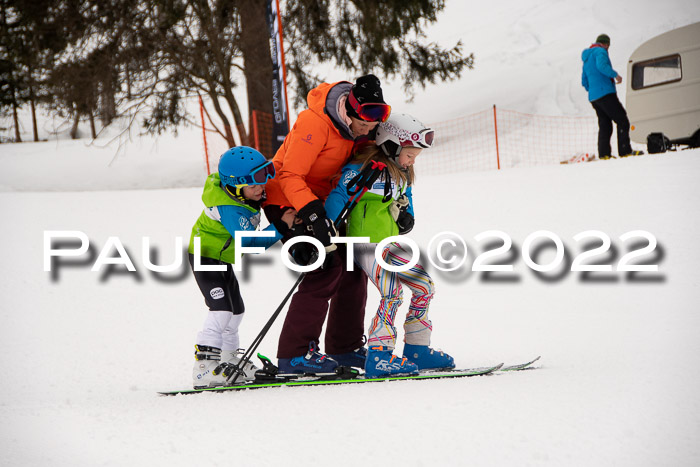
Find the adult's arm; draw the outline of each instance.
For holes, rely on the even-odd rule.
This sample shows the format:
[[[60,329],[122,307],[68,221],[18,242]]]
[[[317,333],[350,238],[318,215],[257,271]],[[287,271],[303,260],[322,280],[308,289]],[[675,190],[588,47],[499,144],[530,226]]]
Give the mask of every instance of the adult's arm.
[[[308,110],[301,113],[287,138],[289,143],[286,149],[283,164],[276,175],[283,192],[294,208],[298,211],[311,202],[318,199],[307,185],[306,178],[328,140],[329,126],[312,111]]]

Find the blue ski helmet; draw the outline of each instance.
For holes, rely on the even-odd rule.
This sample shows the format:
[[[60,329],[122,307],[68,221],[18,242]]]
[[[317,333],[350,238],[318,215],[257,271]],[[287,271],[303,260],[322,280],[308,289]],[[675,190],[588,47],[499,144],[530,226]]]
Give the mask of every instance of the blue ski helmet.
[[[248,185],[265,184],[267,180],[275,177],[275,168],[271,161],[269,161],[258,151],[253,148],[245,146],[237,146],[226,151],[221,157],[219,161],[218,171],[222,185],[239,188]]]

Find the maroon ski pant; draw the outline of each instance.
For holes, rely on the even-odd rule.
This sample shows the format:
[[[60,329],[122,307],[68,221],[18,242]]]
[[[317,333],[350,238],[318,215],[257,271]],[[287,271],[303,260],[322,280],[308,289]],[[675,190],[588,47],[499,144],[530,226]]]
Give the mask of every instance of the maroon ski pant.
[[[289,358],[305,355],[308,350],[310,341],[315,341],[318,345],[325,317],[328,315],[325,337],[325,353],[336,354],[351,352],[363,345],[365,307],[367,295],[367,275],[356,265],[354,271],[347,271],[345,266],[346,262],[344,248],[339,248],[333,256],[330,266],[323,269],[319,268],[306,274],[292,298],[283,326],[279,340],[278,351],[278,358]]]

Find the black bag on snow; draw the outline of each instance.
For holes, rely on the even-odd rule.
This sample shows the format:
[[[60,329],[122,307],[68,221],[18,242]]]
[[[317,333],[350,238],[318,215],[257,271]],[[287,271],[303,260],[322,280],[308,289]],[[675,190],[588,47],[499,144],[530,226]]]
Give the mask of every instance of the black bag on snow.
[[[652,154],[656,154],[666,152],[671,147],[670,140],[665,136],[661,133],[650,133],[647,138],[647,145],[648,153]]]

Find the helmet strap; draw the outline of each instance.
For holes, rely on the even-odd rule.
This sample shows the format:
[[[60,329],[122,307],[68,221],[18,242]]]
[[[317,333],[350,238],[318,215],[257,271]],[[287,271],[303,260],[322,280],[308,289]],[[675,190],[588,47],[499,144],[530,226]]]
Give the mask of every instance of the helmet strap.
[[[242,193],[242,187],[237,186],[225,185],[222,184],[222,188],[227,195],[232,199],[245,204],[246,200]]]
[[[405,169],[399,164],[397,156],[391,156],[387,158],[389,159],[389,161],[395,165],[400,170],[404,171]]]
[[[399,145],[391,141],[387,141],[379,146],[386,155],[391,159],[398,157],[400,155],[402,147]],[[393,148],[393,153],[390,152]]]
[[[390,162],[394,164],[399,170],[403,171],[407,170],[399,165],[398,158],[400,155],[402,148],[401,146],[389,141],[387,141],[379,146],[384,154],[386,155]],[[396,146],[393,153],[391,153],[391,149]],[[386,144],[391,143],[393,144]]]
[[[257,210],[260,210],[262,202],[266,200],[266,194],[264,190],[263,192],[262,198],[258,201],[251,200],[244,197],[242,192],[243,186],[235,186],[225,185],[221,184],[222,188],[225,193],[232,199],[243,204],[245,204],[254,208]]]

